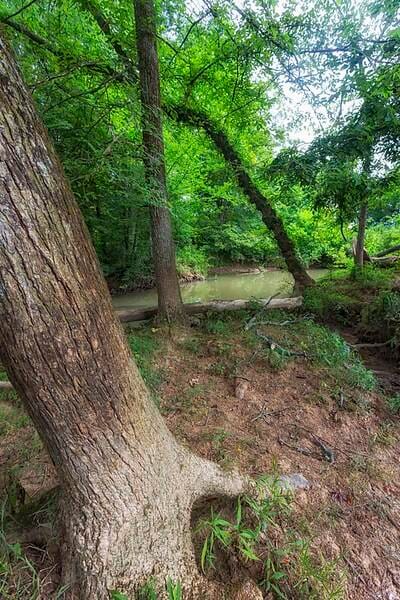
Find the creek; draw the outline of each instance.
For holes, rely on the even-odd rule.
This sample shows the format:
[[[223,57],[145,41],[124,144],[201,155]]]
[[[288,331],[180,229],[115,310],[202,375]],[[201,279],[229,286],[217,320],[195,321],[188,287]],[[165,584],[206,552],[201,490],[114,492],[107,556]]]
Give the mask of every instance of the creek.
[[[218,274],[203,280],[186,283],[181,285],[182,296],[185,303],[205,302],[217,300],[229,300],[257,298],[267,298],[273,295],[280,297],[287,297],[291,295],[293,288],[293,278],[287,271],[279,270],[266,270],[261,272]],[[157,305],[157,293],[155,289],[137,291],[113,297],[113,304],[115,308],[122,310],[136,308],[147,308]],[[328,269],[312,269],[308,271],[312,278],[317,279],[328,273]]]

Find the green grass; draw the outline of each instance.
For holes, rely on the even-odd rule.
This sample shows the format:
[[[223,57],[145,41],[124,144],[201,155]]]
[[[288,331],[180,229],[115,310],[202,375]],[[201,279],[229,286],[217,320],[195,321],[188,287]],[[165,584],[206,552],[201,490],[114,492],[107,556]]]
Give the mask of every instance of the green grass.
[[[319,280],[316,285],[306,290],[304,294],[304,309],[312,313],[322,320],[334,320],[346,324],[354,324],[354,320],[359,318],[366,294],[370,296],[389,290],[396,273],[394,269],[383,269],[367,263],[362,270],[353,267],[330,272],[327,276]]]
[[[366,263],[362,269],[354,266],[350,269],[350,279],[360,288],[365,289],[380,290],[389,288],[396,272],[394,268],[382,268]]]
[[[395,414],[400,414],[400,394],[396,394],[396,395],[388,399],[388,405],[391,411]]]
[[[163,373],[158,369],[154,369],[152,362],[156,353],[160,348],[160,337],[149,329],[146,329],[137,333],[127,335],[128,343],[140,372],[145,382],[149,388],[155,400],[157,400],[157,390],[161,384],[164,378]]]
[[[363,330],[375,335],[378,340],[391,340],[392,347],[397,349],[400,345],[400,295],[397,291],[385,290],[381,290],[378,294],[368,305],[364,307],[361,313],[361,326]]]
[[[17,430],[26,426],[31,423],[30,419],[19,405],[15,405],[9,401],[6,403],[0,403],[0,436],[4,436],[13,431]]]
[[[6,503],[4,502],[1,507],[0,512],[0,597],[5,600],[35,600],[40,597],[40,582],[35,568],[30,560],[28,559],[19,543],[10,543],[7,541],[6,524]]]
[[[260,323],[265,323],[264,327],[268,327],[268,338],[277,342],[277,348],[264,347],[263,354],[271,367],[278,369],[283,368],[288,362],[296,358],[290,352],[303,352],[306,358],[316,365],[325,368],[340,384],[366,391],[374,389],[376,383],[373,373],[365,367],[358,353],[352,350],[342,337],[325,326],[317,324],[311,319],[294,320],[286,326],[282,325],[289,317],[271,311],[271,318]],[[254,346],[261,341],[251,329],[247,336],[251,338],[250,345]]]
[[[323,556],[311,551],[311,539],[301,539],[296,531],[290,528],[288,519],[292,510],[292,496],[282,489],[276,476],[261,478],[251,496],[242,496],[237,501],[235,511],[229,515],[216,511],[212,508],[209,516],[199,521],[195,534],[202,539],[199,561],[201,569],[205,574],[218,569],[218,557],[223,553],[231,553],[245,565],[256,563],[261,567],[262,574],[258,584],[266,594],[271,593],[274,598],[298,600],[340,600],[344,598],[345,577],[337,561],[325,560]],[[278,534],[280,543],[275,542]]]
[[[335,288],[335,279],[332,275],[330,278],[324,279],[318,282],[316,286],[306,289],[304,293],[304,299],[303,306],[306,311],[311,313],[323,320],[336,320],[343,323],[349,323],[359,302],[349,294],[341,291]]]
[[[334,332],[323,326],[317,324],[311,321],[304,321],[299,324],[298,332],[303,336],[302,347],[310,356],[313,361],[329,369],[335,376],[339,380],[353,388],[357,388],[368,391],[374,389],[376,382],[373,373],[365,367],[358,353],[352,350],[342,337]]]

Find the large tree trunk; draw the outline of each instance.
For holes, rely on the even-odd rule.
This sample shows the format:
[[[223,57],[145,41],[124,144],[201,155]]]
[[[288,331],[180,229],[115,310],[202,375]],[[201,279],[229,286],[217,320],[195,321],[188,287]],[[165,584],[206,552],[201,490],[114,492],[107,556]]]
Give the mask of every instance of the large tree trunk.
[[[300,293],[307,287],[314,283],[297,256],[293,242],[289,237],[279,216],[269,201],[260,191],[252,180],[238,154],[230,142],[226,134],[220,129],[203,113],[181,106],[175,106],[166,110],[170,115],[187,124],[202,127],[233,169],[239,185],[250,201],[259,211],[266,226],[273,234],[287,266],[295,281],[295,292]]]
[[[360,207],[358,222],[358,230],[356,244],[354,259],[357,267],[362,268],[364,264],[364,250],[366,227],[368,211],[368,204],[365,200]]]
[[[108,292],[80,213],[46,133],[35,112],[33,103],[7,46],[0,39],[0,177],[1,181],[0,270],[0,358],[46,446],[57,469],[62,489],[61,514],[63,533],[63,583],[69,586],[65,597],[82,600],[107,600],[111,589],[119,589],[131,596],[150,576],[155,577],[159,589],[164,590],[165,577],[182,582],[187,598],[198,597],[202,582],[196,570],[190,532],[190,515],[193,502],[202,497],[217,494],[235,495],[243,490],[244,480],[235,474],[226,475],[215,465],[193,455],[177,443],[166,427],[149,395],[129,352],[120,326],[115,317]]]
[[[153,0],[134,0],[137,48],[139,64],[142,110],[144,159],[145,173],[149,197],[152,227],[152,234],[153,256],[158,295],[159,311],[161,317],[166,317],[169,321],[183,314],[182,301],[176,269],[175,251],[167,193],[163,135],[161,112],[160,81],[156,39],[155,11]]]

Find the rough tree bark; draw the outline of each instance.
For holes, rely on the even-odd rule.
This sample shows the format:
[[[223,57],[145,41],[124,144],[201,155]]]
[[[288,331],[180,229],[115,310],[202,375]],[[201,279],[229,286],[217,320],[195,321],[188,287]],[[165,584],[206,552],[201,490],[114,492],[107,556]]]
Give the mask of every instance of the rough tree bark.
[[[46,446],[57,469],[61,484],[62,557],[63,561],[62,580],[68,587],[65,597],[82,600],[106,600],[111,589],[119,589],[130,595],[152,575],[162,588],[166,577],[182,582],[187,598],[198,597],[202,582],[196,569],[190,531],[191,506],[197,499],[217,494],[235,495],[243,490],[246,482],[236,473],[227,475],[214,464],[197,457],[178,444],[166,427],[148,392],[131,357],[120,326],[115,317],[107,289],[80,213],[46,132],[37,116],[29,93],[24,85],[12,54],[0,38],[0,217],[0,358]]]
[[[184,314],[179,284],[176,270],[175,249],[173,238],[167,191],[162,122],[159,68],[157,50],[155,12],[153,0],[134,0],[134,6],[136,30],[136,38],[140,77],[144,159],[145,175],[148,189],[152,227],[152,237],[153,257],[158,295],[159,313],[161,317],[165,317],[169,320],[177,318]]]
[[[300,293],[307,287],[314,283],[297,256],[293,242],[289,237],[279,216],[271,204],[255,185],[247,171],[239,155],[230,142],[226,134],[213,123],[210,118],[200,112],[182,106],[166,107],[167,113],[181,122],[203,128],[227,161],[233,169],[239,185],[252,204],[258,209],[266,226],[273,234],[287,266],[295,281],[295,293]]]

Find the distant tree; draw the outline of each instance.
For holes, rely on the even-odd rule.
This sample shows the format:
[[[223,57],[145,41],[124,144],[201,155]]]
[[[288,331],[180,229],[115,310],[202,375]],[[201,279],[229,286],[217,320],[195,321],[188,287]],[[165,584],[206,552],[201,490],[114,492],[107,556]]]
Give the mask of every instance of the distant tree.
[[[134,0],[134,5],[136,29],[136,39],[139,64],[142,111],[144,161],[151,218],[153,255],[158,295],[159,316],[170,321],[183,316],[183,307],[176,268],[175,250],[169,209],[165,166],[159,70],[157,50],[155,9],[153,0]]]

